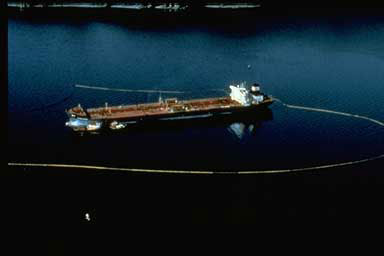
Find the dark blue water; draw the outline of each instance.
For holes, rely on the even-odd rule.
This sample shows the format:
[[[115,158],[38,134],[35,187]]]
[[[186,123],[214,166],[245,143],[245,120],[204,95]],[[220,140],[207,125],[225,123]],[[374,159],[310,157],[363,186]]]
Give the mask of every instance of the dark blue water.
[[[384,19],[380,17],[348,17],[286,18],[275,19],[266,17],[235,20],[230,24],[150,25],[133,26],[118,20],[80,18],[69,20],[62,18],[9,18],[8,30],[9,91],[8,98],[9,124],[9,143],[14,146],[9,159],[16,162],[99,164],[112,166],[214,170],[252,170],[302,167],[356,160],[380,154],[384,151],[384,128],[364,120],[328,114],[288,109],[277,103],[271,106],[273,120],[254,121],[198,125],[185,124],[175,128],[113,134],[80,138],[72,135],[64,125],[66,117],[64,110],[80,103],[87,107],[108,104],[130,104],[139,102],[156,101],[159,95],[97,91],[74,88],[75,83],[116,88],[178,90],[189,92],[182,95],[168,95],[169,97],[194,98],[225,95],[216,89],[226,89],[230,82],[260,82],[264,91],[288,103],[354,113],[380,120],[384,120]]]
[[[123,167],[168,169],[217,170],[223,171],[295,168],[352,161],[384,154],[384,128],[366,120],[287,108],[277,102],[270,106],[270,112],[260,117],[210,122],[187,123],[92,136],[75,137],[64,125],[66,117],[64,110],[80,103],[86,107],[105,104],[125,104],[158,100],[158,95],[96,91],[74,88],[73,84],[80,84],[118,88],[178,90],[189,92],[181,95],[168,95],[189,98],[221,96],[230,82],[261,82],[263,91],[291,104],[322,108],[362,115],[384,121],[384,18],[377,15],[333,14],[325,15],[272,16],[235,12],[218,20],[180,19],[176,17],[166,21],[162,18],[108,18],[104,15],[51,15],[43,14],[13,15],[8,20],[8,162],[96,164]],[[268,225],[267,231],[276,231],[270,225],[283,224],[289,218],[298,216],[308,218],[310,228],[325,217],[340,217],[337,226],[353,215],[353,228],[361,220],[381,219],[383,214],[380,204],[383,192],[383,159],[354,165],[301,173],[258,175],[210,175],[206,176],[136,173],[98,172],[75,169],[45,168],[10,168],[16,177],[9,185],[14,194],[10,199],[14,224],[32,232],[31,237],[46,224],[51,241],[67,241],[74,233],[73,224],[83,223],[86,230],[94,224],[106,224],[123,229],[123,234],[133,234],[132,225],[139,224],[141,233],[145,224],[175,224],[183,230],[188,223],[256,223],[260,235],[260,224]],[[87,245],[87,252],[97,244],[92,240]],[[63,237],[63,233],[68,227],[71,235]],[[90,213],[91,222],[85,220],[85,213]],[[85,235],[78,244],[84,244]],[[99,235],[104,238],[113,233]]]

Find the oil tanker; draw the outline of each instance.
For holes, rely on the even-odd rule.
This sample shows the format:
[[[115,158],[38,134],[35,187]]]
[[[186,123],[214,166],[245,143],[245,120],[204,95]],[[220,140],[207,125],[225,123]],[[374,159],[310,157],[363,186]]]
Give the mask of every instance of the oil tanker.
[[[221,115],[235,115],[241,113],[253,113],[257,114],[257,110],[264,109],[273,102],[272,97],[261,92],[260,85],[256,83],[252,85],[250,89],[246,87],[245,82],[238,84],[229,85],[230,91],[229,96],[222,97],[182,100],[175,98],[159,99],[158,102],[130,105],[108,106],[107,103],[101,107],[84,109],[80,104],[65,111],[70,119],[66,122],[66,126],[77,132],[96,132],[102,129],[111,129],[113,130],[122,129],[130,125],[148,122],[149,121],[154,122],[201,118],[209,118]]]

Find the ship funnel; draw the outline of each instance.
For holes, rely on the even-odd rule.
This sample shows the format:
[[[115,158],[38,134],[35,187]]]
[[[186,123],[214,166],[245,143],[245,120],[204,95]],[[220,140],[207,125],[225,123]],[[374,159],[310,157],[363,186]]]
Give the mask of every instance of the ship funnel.
[[[260,85],[258,83],[254,83],[251,87],[251,92],[260,92]]]
[[[260,91],[260,87],[258,86],[253,85],[252,87],[251,85],[251,91],[254,92],[259,92]]]

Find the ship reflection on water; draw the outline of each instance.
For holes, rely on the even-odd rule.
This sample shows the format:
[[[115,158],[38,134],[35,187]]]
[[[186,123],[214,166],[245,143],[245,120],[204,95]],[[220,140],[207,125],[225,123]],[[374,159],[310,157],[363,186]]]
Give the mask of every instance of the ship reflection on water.
[[[262,126],[263,122],[273,120],[273,114],[271,110],[270,109],[266,109],[261,113],[257,113],[260,115],[256,117],[254,116],[248,117],[244,117],[230,124],[227,128],[230,133],[234,135],[234,137],[240,141],[248,134],[253,136],[257,133],[258,129]]]
[[[232,123],[228,128],[228,130],[234,134],[237,138],[241,140],[244,136],[246,132],[246,125],[243,123]],[[249,128],[251,132],[253,129],[253,125],[250,125]]]

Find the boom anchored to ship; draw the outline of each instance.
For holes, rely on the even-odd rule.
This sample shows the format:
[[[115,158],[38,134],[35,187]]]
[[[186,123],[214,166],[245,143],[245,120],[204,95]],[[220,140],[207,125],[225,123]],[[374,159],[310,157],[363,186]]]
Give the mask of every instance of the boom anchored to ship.
[[[117,129],[121,129],[131,124],[141,123],[147,121],[167,121],[184,119],[203,118],[208,118],[219,115],[230,115],[258,110],[266,107],[272,103],[273,98],[261,92],[258,83],[251,86],[250,90],[246,88],[245,83],[241,83],[236,85],[229,85],[231,91],[229,96],[222,97],[184,100],[180,101],[176,98],[168,98],[164,100],[160,98],[158,102],[133,105],[115,106],[108,106],[107,103],[102,107],[84,109],[79,105],[66,111],[69,117],[65,125],[76,131],[84,132],[85,131],[91,132],[100,130],[102,128]]]

